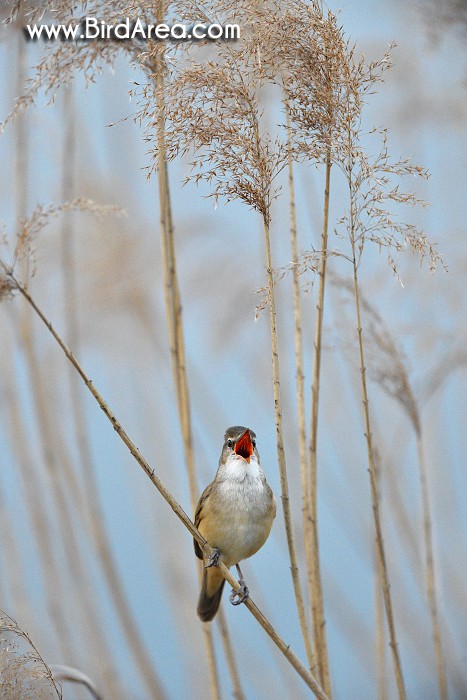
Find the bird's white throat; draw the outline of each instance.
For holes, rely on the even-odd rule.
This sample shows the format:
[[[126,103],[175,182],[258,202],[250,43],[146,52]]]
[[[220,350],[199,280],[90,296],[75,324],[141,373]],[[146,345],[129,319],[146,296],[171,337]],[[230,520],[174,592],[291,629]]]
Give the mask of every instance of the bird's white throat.
[[[232,453],[229,456],[226,462],[219,471],[219,475],[223,479],[243,482],[247,478],[250,480],[256,480],[261,481],[262,472],[257,458],[255,454],[251,455],[249,462],[239,455]]]

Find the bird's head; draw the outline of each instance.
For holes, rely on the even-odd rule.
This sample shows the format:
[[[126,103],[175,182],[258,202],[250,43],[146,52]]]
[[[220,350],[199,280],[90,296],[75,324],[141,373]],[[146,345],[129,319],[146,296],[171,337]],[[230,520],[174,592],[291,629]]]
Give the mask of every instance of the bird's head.
[[[255,455],[259,463],[259,455],[256,448],[256,435],[251,429],[240,426],[234,426],[227,429],[224,438],[224,443],[220,461],[222,463],[226,462],[230,455],[234,454],[243,459],[249,463],[252,456]]]

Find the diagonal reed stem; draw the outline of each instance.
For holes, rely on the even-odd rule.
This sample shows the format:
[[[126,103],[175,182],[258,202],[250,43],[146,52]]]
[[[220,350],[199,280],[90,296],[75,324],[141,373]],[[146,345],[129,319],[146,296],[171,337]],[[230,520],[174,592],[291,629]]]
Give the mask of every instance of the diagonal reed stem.
[[[161,495],[199,544],[204,554],[208,557],[212,554],[212,549],[196,528],[188,516],[168,490],[128,435],[100,393],[89,378],[66,344],[23,285],[15,276],[12,271],[4,262],[0,260],[0,266],[8,277],[13,285],[22,295],[49,331],[75,369],[78,373],[108,419],[112,425],[115,431]],[[272,625],[255,604],[251,598],[246,600],[245,605],[280,650],[288,661],[319,700],[330,700],[312,674],[308,671],[288,645],[282,639]],[[221,561],[219,566],[223,576],[236,591],[240,591],[240,584]]]

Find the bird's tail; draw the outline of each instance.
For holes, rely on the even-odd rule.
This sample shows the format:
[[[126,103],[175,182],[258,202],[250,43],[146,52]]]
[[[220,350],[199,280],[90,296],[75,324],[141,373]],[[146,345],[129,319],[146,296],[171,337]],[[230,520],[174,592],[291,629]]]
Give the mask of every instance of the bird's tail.
[[[211,621],[217,612],[220,603],[225,580],[217,567],[204,568],[202,586],[198,603],[197,611],[200,618],[203,622]]]

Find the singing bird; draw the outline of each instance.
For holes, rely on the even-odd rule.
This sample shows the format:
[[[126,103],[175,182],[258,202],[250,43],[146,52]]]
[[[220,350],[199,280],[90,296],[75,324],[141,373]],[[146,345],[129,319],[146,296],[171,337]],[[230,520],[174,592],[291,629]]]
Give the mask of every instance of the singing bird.
[[[249,594],[238,562],[254,555],[265,543],[269,535],[276,512],[276,502],[272,491],[261,468],[255,433],[251,429],[240,426],[235,426],[227,429],[216,475],[213,481],[206,488],[200,498],[195,515],[195,525],[214,550],[212,556],[206,559],[197,611],[200,618],[205,622],[212,620],[218,610],[225,581],[218,567],[219,559],[229,568],[236,564],[241,588],[239,592],[232,591],[230,601],[236,606],[248,598]],[[203,553],[198,543],[194,540],[195,552],[198,558],[203,559]]]

